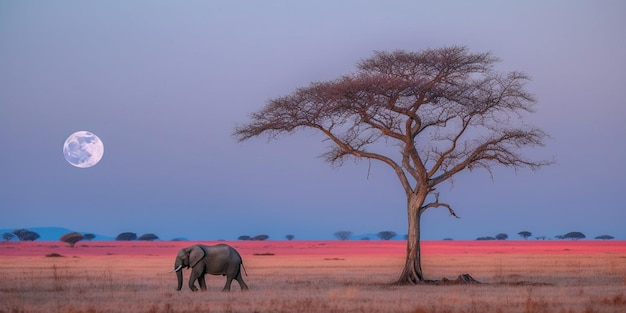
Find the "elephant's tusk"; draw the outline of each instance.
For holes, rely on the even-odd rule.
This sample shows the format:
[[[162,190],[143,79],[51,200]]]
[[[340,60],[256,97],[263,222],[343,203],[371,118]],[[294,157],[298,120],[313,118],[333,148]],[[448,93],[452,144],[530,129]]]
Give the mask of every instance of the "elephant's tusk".
[[[179,265],[178,267],[169,272],[170,273],[174,272],[178,272],[182,267],[182,265]]]

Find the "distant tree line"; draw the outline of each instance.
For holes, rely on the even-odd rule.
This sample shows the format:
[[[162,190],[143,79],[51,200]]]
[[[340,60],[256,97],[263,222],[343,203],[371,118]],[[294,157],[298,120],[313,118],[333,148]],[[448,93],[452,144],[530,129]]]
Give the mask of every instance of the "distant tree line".
[[[39,233],[25,229],[18,229],[10,233],[6,231],[2,237],[5,242],[11,241],[15,239],[22,241],[34,241],[40,238]],[[161,240],[157,235],[150,233],[144,234],[140,236],[133,232],[124,232],[115,237],[115,241],[148,241]],[[82,240],[92,241],[96,236],[91,233],[82,234],[75,232],[71,232],[62,236],[59,240],[68,243],[72,248],[78,242]],[[576,231],[560,235],[555,236],[556,239],[567,240],[565,239],[575,240],[579,240],[587,237],[581,232]],[[350,231],[343,230],[338,231],[333,234],[338,240],[350,240],[354,234]],[[382,240],[390,240],[398,236],[394,231],[380,231],[375,235]],[[243,235],[236,238],[239,240],[252,240],[261,241],[269,239],[269,235],[264,234],[253,236]],[[506,240],[510,237],[505,233],[500,233],[492,237],[492,236],[477,237],[476,240]],[[521,231],[516,234],[526,240],[534,235],[529,231]],[[610,235],[601,235],[595,237],[596,240],[611,240],[615,238]],[[296,237],[292,234],[287,234],[284,239],[292,240]],[[547,236],[534,236],[538,240],[545,240]],[[360,240],[369,240],[369,237],[364,237]],[[446,238],[443,240],[452,240],[452,238]],[[183,239],[172,239],[175,241]],[[407,239],[405,234],[404,239]]]
[[[376,234],[381,240],[390,240],[397,236],[397,233],[390,231],[386,230],[388,231],[381,231]],[[353,234],[351,231],[338,231],[334,233],[334,235],[338,240],[350,240]],[[365,238],[361,238],[361,240],[368,240],[371,238],[367,237],[363,237]]]
[[[63,242],[68,243],[70,247],[74,248],[76,243],[84,239],[88,240],[92,240],[96,236],[92,234],[85,234],[85,235],[75,232],[69,232],[71,233],[64,234],[59,240]],[[137,237],[136,233],[128,232],[123,232],[118,235],[115,240],[118,241],[131,241],[135,240],[150,241],[158,240],[160,238],[152,233],[147,234]]]
[[[574,232],[570,232],[563,235],[558,235],[554,237],[557,239],[566,240],[564,239],[579,240],[587,237],[581,232],[576,231]],[[485,237],[478,237],[477,240],[506,240],[509,235],[502,233],[492,237],[489,236]],[[522,231],[517,234],[526,240],[532,236],[532,233],[528,231]],[[615,238],[609,235],[602,235],[595,237],[595,239],[602,240],[610,240]],[[545,240],[547,236],[534,236],[538,240]]]
[[[587,238],[582,232],[570,232],[563,235],[558,235],[554,237],[557,239],[561,239],[563,240],[567,239],[576,240]],[[354,234],[350,231],[341,230],[334,233],[334,236],[339,240],[350,240]],[[510,237],[505,233],[500,233],[494,236],[489,236],[479,237],[475,240],[506,240]],[[377,233],[377,236],[382,240],[388,240],[392,239],[398,235],[394,231],[382,231]],[[534,235],[529,231],[522,231],[517,233],[519,236],[526,240]],[[593,238],[599,240],[611,240],[615,238],[609,235],[603,235]],[[534,236],[538,240],[545,240],[547,236]],[[368,236],[360,239],[363,240],[369,240]],[[442,240],[452,240],[452,238],[446,238]],[[406,239],[406,234],[403,238]]]
[[[562,235],[557,235],[556,238],[559,239],[566,239],[577,240],[586,238],[586,236],[581,232],[569,232],[569,233]]]
[[[157,235],[150,233],[144,234],[138,237],[136,233],[130,232],[123,232],[118,235],[115,240],[118,241],[132,241],[136,240],[143,241],[150,241],[159,240],[159,238]]]
[[[264,234],[260,234],[262,235],[253,236],[253,237],[247,235],[243,235],[238,237],[238,240],[249,241],[263,241],[269,239],[269,236]],[[287,240],[290,240],[294,238],[292,237],[290,237],[292,238]],[[286,235],[289,236],[293,236],[291,235]]]
[[[508,235],[505,233],[499,233],[495,237],[487,236],[483,237],[479,237],[475,240],[504,240],[508,239]]]
[[[10,233],[5,233],[3,234],[3,238],[5,241],[9,241],[14,239],[15,238],[16,238],[20,241],[34,241],[41,237],[38,233],[25,229],[18,229]]]

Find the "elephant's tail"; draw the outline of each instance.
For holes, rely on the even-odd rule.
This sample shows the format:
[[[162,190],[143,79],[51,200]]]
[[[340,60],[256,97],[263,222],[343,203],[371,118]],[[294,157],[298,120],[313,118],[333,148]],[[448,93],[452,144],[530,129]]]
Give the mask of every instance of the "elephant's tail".
[[[242,261],[241,266],[244,270],[245,275],[248,276],[247,272],[243,263]]]

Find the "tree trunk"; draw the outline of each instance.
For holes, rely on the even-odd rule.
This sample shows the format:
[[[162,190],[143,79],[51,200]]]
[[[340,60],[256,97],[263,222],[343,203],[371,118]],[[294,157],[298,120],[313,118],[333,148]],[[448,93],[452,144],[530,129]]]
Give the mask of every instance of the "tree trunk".
[[[407,250],[405,266],[400,277],[397,282],[397,284],[405,285],[410,284],[417,284],[424,281],[421,265],[420,242],[420,221],[421,213],[420,209],[425,199],[425,195],[412,195],[408,200],[407,208],[408,214],[408,227]]]

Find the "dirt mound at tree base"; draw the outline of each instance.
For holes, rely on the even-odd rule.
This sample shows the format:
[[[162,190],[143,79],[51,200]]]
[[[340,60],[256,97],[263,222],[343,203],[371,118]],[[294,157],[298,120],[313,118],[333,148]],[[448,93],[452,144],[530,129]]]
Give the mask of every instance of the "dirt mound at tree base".
[[[447,278],[443,278],[440,280],[430,280],[426,281],[427,284],[444,285],[455,285],[476,284],[483,284],[475,279],[469,274],[460,274],[456,279],[452,280]]]
[[[459,285],[480,284],[484,284],[479,281],[475,279],[469,274],[460,274],[456,279],[452,280],[444,277],[440,280],[426,280],[414,282],[407,283],[403,281],[395,282],[394,285],[418,285],[422,284],[429,285]]]

